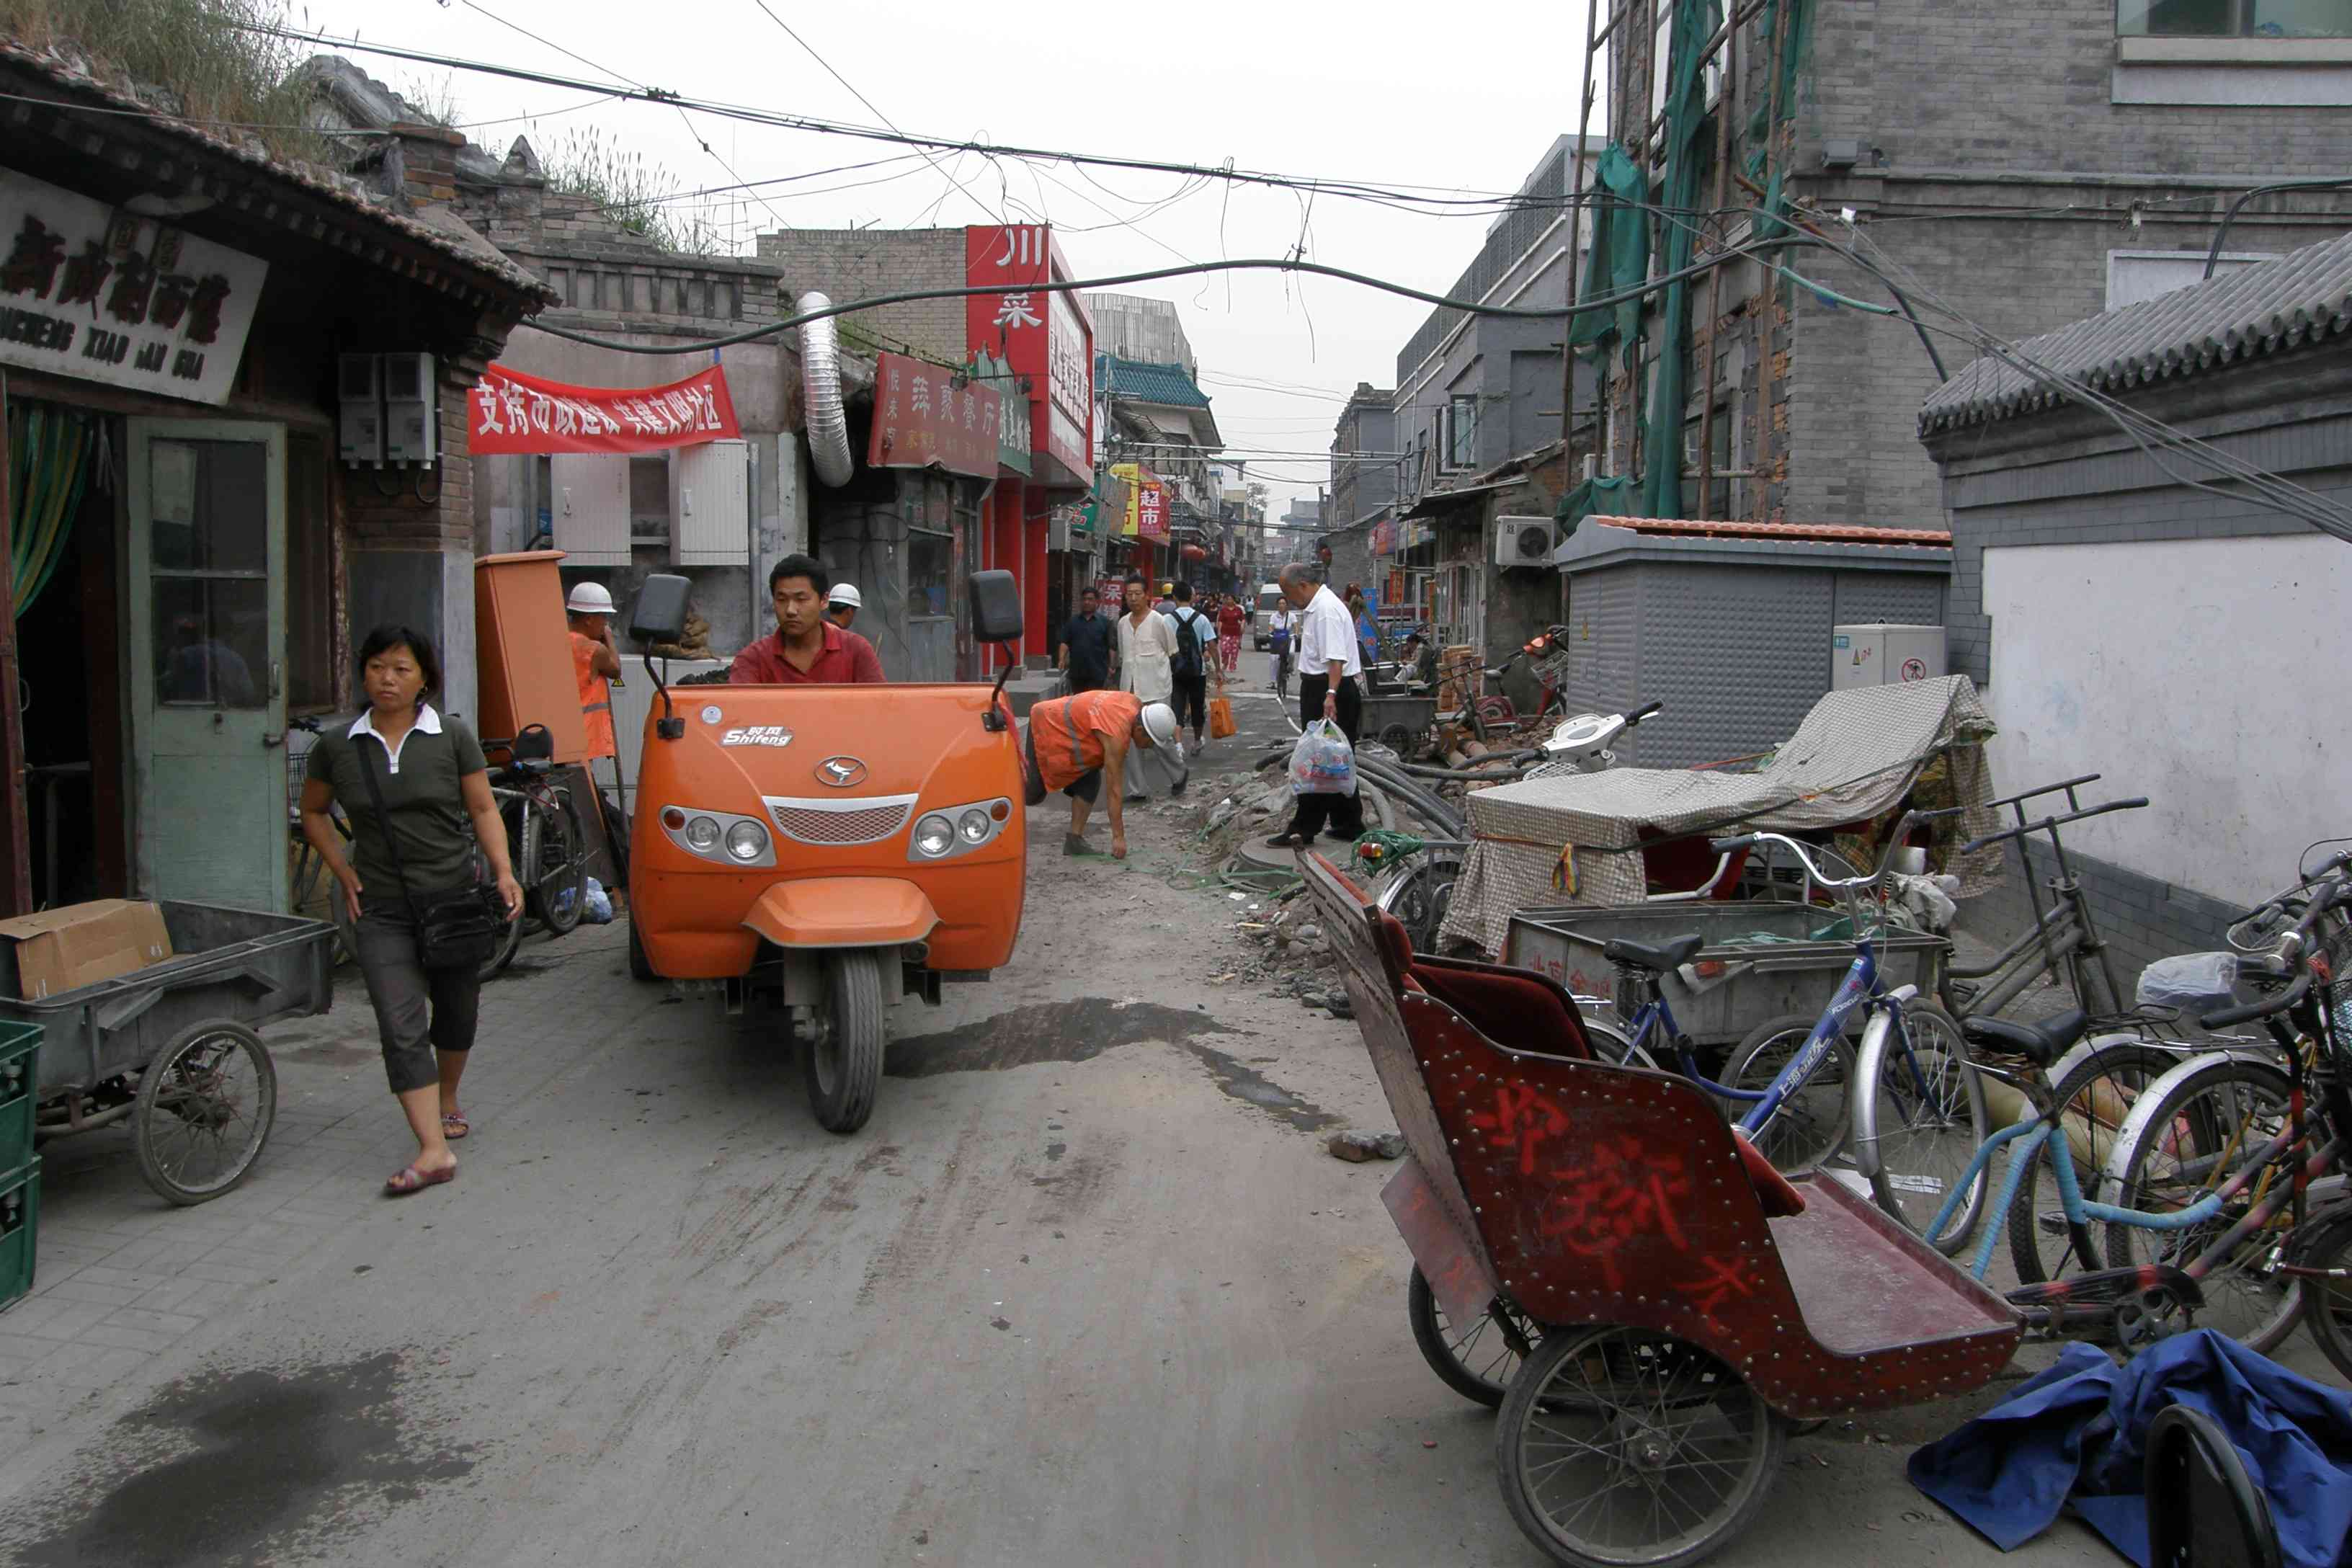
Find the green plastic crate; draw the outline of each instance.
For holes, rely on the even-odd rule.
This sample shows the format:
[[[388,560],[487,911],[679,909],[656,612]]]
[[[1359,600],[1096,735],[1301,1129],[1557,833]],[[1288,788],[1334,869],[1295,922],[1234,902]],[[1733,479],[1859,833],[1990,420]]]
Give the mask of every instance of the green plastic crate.
[[[10,1178],[7,1185],[0,1188],[0,1311],[26,1295],[31,1289],[35,1275],[40,1162],[36,1158],[26,1170]]]
[[[38,1053],[44,1032],[39,1025],[0,1021],[0,1184],[10,1181],[34,1160],[35,1114],[38,1093]]]

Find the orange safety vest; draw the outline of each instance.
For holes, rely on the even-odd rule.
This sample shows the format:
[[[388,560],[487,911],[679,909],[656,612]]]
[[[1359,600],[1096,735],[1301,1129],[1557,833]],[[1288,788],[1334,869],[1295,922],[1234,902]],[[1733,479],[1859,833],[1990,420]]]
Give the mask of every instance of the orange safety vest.
[[[1133,692],[1099,689],[1035,704],[1029,717],[1032,745],[1043,784],[1048,791],[1063,789],[1102,766],[1105,761],[1104,736],[1126,734],[1139,719],[1143,703]]]
[[[586,738],[585,754],[591,758],[615,756],[617,752],[611,707],[609,679],[593,672],[593,651],[602,645],[580,632],[569,632],[569,639],[582,705]]]

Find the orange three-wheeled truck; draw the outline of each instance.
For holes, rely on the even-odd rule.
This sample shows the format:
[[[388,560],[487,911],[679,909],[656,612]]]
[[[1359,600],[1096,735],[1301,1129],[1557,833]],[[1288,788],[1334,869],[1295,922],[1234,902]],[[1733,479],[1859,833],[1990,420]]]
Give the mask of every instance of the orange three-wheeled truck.
[[[887,1008],[909,994],[937,1004],[941,983],[982,979],[1011,957],[1023,911],[1026,833],[1017,738],[999,680],[994,689],[975,684],[736,685],[663,689],[644,731],[630,848],[630,963],[637,978],[719,983],[732,1011],[757,994],[782,1005],[804,1055],[806,1084],[817,1121],[834,1132],[855,1132],[869,1117],[883,1068]],[[977,641],[1009,643],[1023,630],[1018,586],[1009,571],[972,574],[968,600]],[[688,581],[659,574],[647,579],[633,607],[629,632],[641,646],[677,640],[684,626]]]

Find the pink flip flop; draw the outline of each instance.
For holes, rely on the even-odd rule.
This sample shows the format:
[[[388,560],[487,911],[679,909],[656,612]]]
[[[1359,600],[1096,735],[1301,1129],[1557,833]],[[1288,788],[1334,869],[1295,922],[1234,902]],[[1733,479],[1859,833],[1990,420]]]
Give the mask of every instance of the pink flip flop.
[[[437,1172],[425,1173],[413,1165],[404,1167],[386,1181],[385,1188],[386,1194],[396,1197],[410,1195],[426,1187],[453,1181],[457,1173],[455,1164]]]

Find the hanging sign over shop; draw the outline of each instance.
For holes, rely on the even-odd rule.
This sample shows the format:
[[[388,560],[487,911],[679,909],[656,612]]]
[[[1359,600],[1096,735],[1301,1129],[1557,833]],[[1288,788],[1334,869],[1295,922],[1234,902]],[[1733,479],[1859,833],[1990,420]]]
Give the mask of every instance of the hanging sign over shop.
[[[1003,395],[954,371],[887,351],[877,358],[876,407],[866,459],[871,467],[920,468],[936,466],[952,473],[986,479],[997,475]]]
[[[1370,533],[1370,551],[1375,557],[1394,553],[1398,548],[1398,525],[1394,519],[1382,519],[1373,524]]]
[[[713,365],[687,379],[661,386],[633,388],[596,388],[568,385],[492,364],[468,394],[469,450],[475,455],[649,453],[740,436],[722,367]]]
[[[1162,480],[1141,464],[1113,464],[1112,474],[1128,484],[1127,513],[1121,532],[1127,537],[1163,542],[1169,536],[1168,496]]]
[[[0,363],[213,405],[226,402],[240,361],[268,264],[260,259],[0,167]]]

